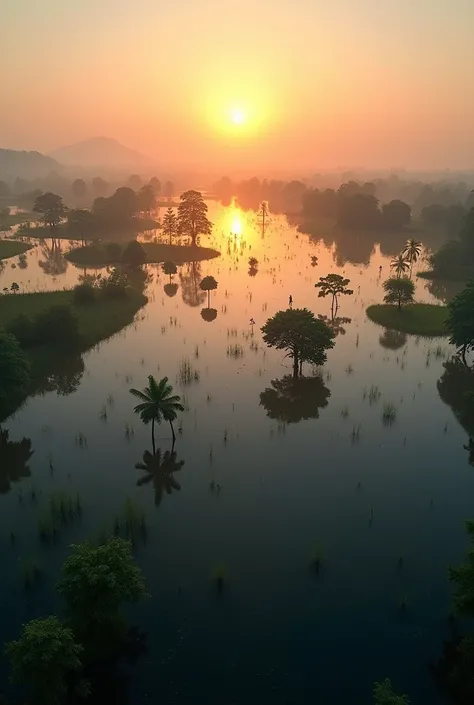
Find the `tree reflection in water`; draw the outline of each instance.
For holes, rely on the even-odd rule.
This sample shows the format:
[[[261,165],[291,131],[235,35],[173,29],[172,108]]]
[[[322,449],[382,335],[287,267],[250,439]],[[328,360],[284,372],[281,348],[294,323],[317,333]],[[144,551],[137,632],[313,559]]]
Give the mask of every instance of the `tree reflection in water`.
[[[383,334],[379,338],[379,344],[384,348],[392,350],[397,350],[406,345],[407,341],[407,337],[406,333],[399,331],[394,330],[386,329]]]
[[[344,326],[351,323],[352,319],[347,317],[334,317],[334,318],[324,315],[318,313],[318,318],[328,325],[331,329],[335,336],[342,335],[346,335],[346,329]]]
[[[201,311],[201,316],[205,322],[211,322],[215,320],[217,316],[217,310],[213,308],[203,308]]]
[[[59,360],[55,365],[53,371],[48,374],[45,380],[41,385],[39,390],[41,393],[46,392],[55,391],[58,395],[65,396],[72,394],[77,390],[82,380],[85,368],[84,362],[81,355],[75,355],[70,357]]]
[[[165,293],[169,298],[173,297],[177,294],[178,288],[178,284],[174,283],[167,283],[169,284],[165,284],[163,288]]]
[[[27,464],[33,453],[31,446],[31,440],[24,437],[21,441],[9,441],[9,431],[0,429],[0,494],[6,494],[11,488],[11,484],[19,481],[24,478],[28,477],[32,474]]]
[[[137,484],[139,486],[152,482],[154,487],[155,497],[155,506],[160,506],[164,492],[170,496],[174,490],[179,492],[182,488],[175,478],[174,473],[178,472],[184,466],[184,461],[178,461],[176,451],[167,451],[162,455],[161,449],[158,449],[155,455],[147,450],[143,455],[143,462],[135,465],[136,469],[146,472],[142,477],[138,479]]]
[[[182,289],[182,299],[185,304],[192,307],[202,306],[206,298],[206,293],[200,289],[201,273],[201,262],[191,262],[186,265],[186,268],[182,267],[179,274],[180,281]]]
[[[300,421],[319,417],[319,410],[327,406],[330,390],[325,386],[321,376],[295,378],[291,375],[287,375],[280,379],[271,381],[271,387],[264,390],[260,395],[260,403],[265,409],[268,417],[285,423],[296,423]]]
[[[41,251],[44,258],[45,259],[38,262],[39,266],[43,269],[44,273],[53,276],[57,276],[66,272],[68,264],[67,260],[63,256],[59,241],[53,239],[50,247],[45,240],[41,245]]]
[[[437,384],[438,392],[442,401],[450,407],[458,421],[470,436],[468,444],[464,448],[469,451],[469,463],[474,466],[474,371],[471,367],[466,366],[460,357],[455,356],[443,364],[444,372]]]

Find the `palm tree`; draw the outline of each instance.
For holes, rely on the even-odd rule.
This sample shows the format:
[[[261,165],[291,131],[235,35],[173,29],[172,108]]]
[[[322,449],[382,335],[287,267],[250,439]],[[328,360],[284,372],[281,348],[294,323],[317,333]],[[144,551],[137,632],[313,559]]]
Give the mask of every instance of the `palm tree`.
[[[421,253],[421,242],[415,240],[415,239],[411,239],[407,241],[402,253],[410,264],[410,278],[412,275],[412,268],[413,264],[417,261]]]
[[[397,276],[398,277],[403,276],[410,267],[408,260],[404,254],[400,252],[400,254],[393,258],[390,264],[390,268],[394,270]]]
[[[262,230],[264,233],[265,229],[265,222],[268,215],[268,205],[267,201],[262,201],[260,205],[259,214],[261,216],[262,222]]]
[[[152,437],[153,453],[155,456],[155,443],[154,430],[155,420],[159,425],[162,420],[169,422],[172,431],[173,445],[174,446],[176,438],[172,421],[176,420],[178,411],[184,411],[184,407],[181,404],[181,398],[177,395],[172,395],[173,389],[166,376],[158,382],[152,375],[148,375],[148,386],[143,391],[131,388],[129,392],[139,399],[141,403],[134,407],[134,412],[140,416],[141,421],[145,424],[152,423]]]
[[[135,465],[136,469],[143,470],[146,474],[137,480],[138,487],[153,481],[155,493],[155,506],[159,506],[164,492],[171,494],[173,490],[179,491],[181,487],[174,477],[174,473],[180,470],[184,464],[184,461],[177,461],[177,456],[176,451],[166,451],[162,457],[160,448],[155,454],[151,454],[148,450],[143,453],[143,462]]]

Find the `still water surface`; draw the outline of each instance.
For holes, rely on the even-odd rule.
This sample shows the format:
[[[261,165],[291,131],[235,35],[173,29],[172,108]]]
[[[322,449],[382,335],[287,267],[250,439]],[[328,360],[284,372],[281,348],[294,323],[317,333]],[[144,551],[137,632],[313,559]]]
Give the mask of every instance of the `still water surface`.
[[[59,608],[53,589],[69,544],[109,529],[128,496],[146,509],[149,540],[137,548],[137,560],[145,572],[151,599],[130,610],[130,619],[148,633],[148,652],[134,667],[129,702],[198,703],[330,703],[338,705],[369,703],[373,681],[388,677],[417,704],[441,702],[430,677],[427,662],[439,656],[451,600],[447,566],[459,560],[466,549],[463,521],[471,517],[474,476],[465,450],[466,434],[438,394],[436,384],[452,351],[445,339],[429,340],[389,335],[366,319],[365,307],[382,299],[382,280],[388,276],[390,258],[401,245],[335,240],[330,230],[322,239],[298,233],[282,216],[273,216],[263,237],[255,214],[211,205],[214,235],[201,243],[219,248],[222,258],[180,267],[172,288],[158,265],[150,266],[149,304],[139,312],[134,324],[84,356],[84,371],[77,367],[74,394],[34,397],[4,425],[13,440],[32,439],[30,475],[0,496],[2,642],[16,637],[21,623]],[[316,390],[310,379],[302,401],[290,404],[267,392],[262,406],[259,395],[292,371],[282,353],[264,347],[259,327],[293,296],[294,305],[329,316],[330,300],[318,298],[314,283],[329,272],[340,272],[350,279],[354,295],[342,299],[338,315],[345,318]],[[150,431],[133,416],[130,386],[143,387],[148,374],[168,376],[186,402],[176,447],[184,466],[175,476],[182,489],[156,498],[152,485],[136,486],[140,473],[134,466],[151,446]],[[28,269],[10,268],[18,259],[8,261],[0,274],[0,289],[16,280],[24,290],[70,288],[84,272],[64,262],[47,267],[48,254],[37,247],[27,254]],[[66,529],[55,546],[41,545],[36,524],[52,493],[63,490],[81,493],[83,521]],[[220,283],[210,300],[218,316],[204,321],[207,295],[199,290],[199,280],[209,273]],[[25,563],[40,562],[44,575],[36,589],[25,592],[21,573]],[[226,565],[226,590],[217,597],[210,578],[218,565]],[[417,300],[438,302],[425,281],[417,280]],[[383,404],[394,403],[397,418],[390,427],[382,423]],[[157,444],[164,451],[171,447],[169,428],[161,427]],[[189,385],[180,381],[180,367],[186,359],[193,368]],[[323,554],[319,576],[308,567],[316,550]],[[250,277],[248,259],[258,258],[258,272]],[[371,402],[367,393],[373,385],[380,389]],[[1,661],[1,682],[6,681],[6,664]]]

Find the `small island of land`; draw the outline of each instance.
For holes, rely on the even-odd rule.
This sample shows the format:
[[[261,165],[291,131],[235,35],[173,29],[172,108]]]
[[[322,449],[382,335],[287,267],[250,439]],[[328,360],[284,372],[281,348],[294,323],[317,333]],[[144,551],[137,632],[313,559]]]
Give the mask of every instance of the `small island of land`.
[[[2,260],[16,256],[24,253],[31,249],[32,245],[23,242],[7,240],[0,240],[0,260]]]
[[[404,332],[410,334],[430,337],[441,336],[447,336],[446,323],[448,315],[448,307],[442,306],[418,303],[406,305],[399,310],[397,306],[391,305],[373,305],[368,307],[366,311],[368,318],[375,323],[390,329]]]
[[[140,243],[145,253],[147,263],[158,263],[168,261],[179,263],[208,260],[220,256],[219,251],[209,248],[196,246],[174,245],[151,242],[153,243]],[[114,243],[99,243],[73,249],[65,255],[66,259],[75,264],[85,266],[103,266],[114,265],[121,261],[126,244]]]

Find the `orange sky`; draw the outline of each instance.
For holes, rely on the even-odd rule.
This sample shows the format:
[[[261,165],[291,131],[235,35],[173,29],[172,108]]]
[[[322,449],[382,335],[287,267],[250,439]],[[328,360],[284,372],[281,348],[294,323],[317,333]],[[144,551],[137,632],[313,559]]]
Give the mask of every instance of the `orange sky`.
[[[229,171],[235,168],[319,169],[347,165],[374,167],[463,168],[474,167],[474,92],[472,88],[474,5],[473,0],[303,0],[125,0],[83,0],[79,3],[51,0],[3,0],[2,21],[2,107],[0,114],[0,147],[47,150],[96,135],[108,135],[148,155],[163,165]],[[241,110],[246,119],[241,126],[231,123],[232,110]]]

